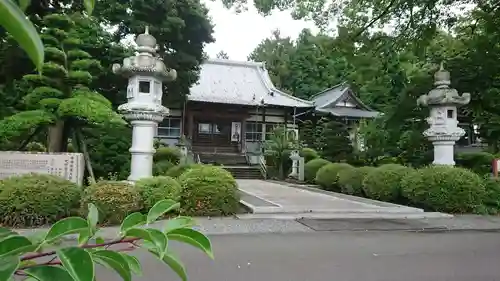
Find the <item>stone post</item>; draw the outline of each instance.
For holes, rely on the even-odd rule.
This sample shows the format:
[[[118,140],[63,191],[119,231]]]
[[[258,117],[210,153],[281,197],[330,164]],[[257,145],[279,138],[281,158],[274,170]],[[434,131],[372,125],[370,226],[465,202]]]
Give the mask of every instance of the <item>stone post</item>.
[[[304,174],[304,170],[305,162],[304,157],[300,157],[299,161],[298,162],[298,180],[302,182],[303,182],[305,178]]]
[[[423,135],[429,139],[433,144],[434,148],[434,159],[433,164],[446,165],[455,165],[454,158],[454,148],[455,142],[459,140],[465,133],[463,129],[458,127],[457,112],[458,107],[469,103],[470,99],[470,93],[464,93],[461,97],[458,93],[457,90],[449,87],[451,83],[450,78],[450,73],[444,69],[442,62],[439,71],[434,75],[436,88],[430,91],[427,95],[423,95],[417,100],[417,104],[421,106],[426,106],[430,108],[430,113],[427,122],[430,125],[428,129],[424,131]]]
[[[132,145],[130,149],[131,157],[131,171],[128,181],[136,181],[142,178],[152,176],[153,154],[155,153],[154,144],[154,138],[157,132],[157,126],[170,111],[162,105],[162,82],[175,80],[177,75],[175,70],[167,68],[161,59],[156,56],[156,39],[150,35],[147,26],[145,32],[146,33],[138,35],[136,39],[137,47],[137,55],[125,58],[122,65],[116,64],[113,65],[113,72],[124,76],[128,79],[127,96],[127,103],[119,106],[118,111],[123,114],[126,120],[130,121],[133,128]]]
[[[292,151],[289,158],[292,160],[292,170],[290,174],[289,173],[289,177],[295,178],[297,179],[299,175],[299,159],[301,158],[299,155],[299,151],[295,150],[293,151]]]

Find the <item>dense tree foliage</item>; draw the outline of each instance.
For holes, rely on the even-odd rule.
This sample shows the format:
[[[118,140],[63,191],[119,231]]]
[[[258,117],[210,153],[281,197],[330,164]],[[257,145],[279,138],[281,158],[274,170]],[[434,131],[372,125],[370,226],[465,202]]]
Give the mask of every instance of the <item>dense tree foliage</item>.
[[[84,91],[89,94],[99,93],[100,99],[110,109],[110,113],[115,114],[112,110],[127,100],[125,94],[127,81],[111,72],[112,63],[121,63],[124,58],[133,54],[133,49],[124,42],[130,41],[135,34],[144,32],[145,26],[149,26],[150,33],[156,37],[159,48],[159,54],[167,66],[175,68],[178,74],[178,80],[164,84],[164,100],[169,106],[183,101],[191,86],[198,78],[199,65],[205,57],[203,50],[204,45],[213,41],[212,34],[213,30],[205,6],[198,1],[184,0],[156,0],[152,1],[104,0],[97,1],[92,16],[74,15],[84,10],[83,1],[61,0],[31,1],[25,12],[37,30],[43,34],[51,31],[45,18],[56,14],[65,17],[71,17],[72,26],[70,30],[56,28],[56,36],[63,31],[70,37],[79,41],[77,46],[74,41],[71,48],[77,48],[79,53],[86,56],[81,63],[73,62],[69,53],[74,51],[62,46],[58,49],[68,57],[67,64],[62,64],[61,73],[50,71],[50,66],[61,62],[56,59],[50,42],[45,42],[46,63],[47,69],[40,78],[34,78],[35,71],[28,56],[5,30],[0,31],[0,86],[0,120],[2,132],[0,136],[0,149],[18,149],[29,141],[41,142],[50,151],[65,151],[67,141],[72,144],[71,149],[81,150],[69,129],[86,128],[81,130],[87,143],[98,176],[105,176],[109,173],[119,173],[122,177],[123,166],[127,164],[122,161],[124,155],[128,155],[129,139],[125,142],[121,141],[130,133],[130,127],[117,124],[101,124],[100,128],[93,126],[101,122],[97,118],[101,112],[88,104],[92,99],[86,98],[66,107],[65,113],[53,103],[47,109],[46,102],[55,102],[53,95],[60,91],[64,93],[64,98],[56,102],[67,103],[72,100],[75,93]],[[59,126],[59,142],[47,143],[47,137],[51,131],[47,128],[55,128],[58,120],[67,121],[67,126]],[[86,71],[92,74],[85,82],[68,80],[76,72]],[[50,87],[50,95],[38,96],[45,102],[37,104],[32,98],[32,91],[48,93],[49,88],[41,88],[48,91],[36,90],[41,86]],[[121,144],[116,146],[117,150],[112,153],[101,143],[104,138],[108,144]],[[58,85],[49,85],[55,77]],[[81,109],[68,115],[68,111],[73,111]],[[108,134],[115,131],[123,133]],[[92,69],[80,69],[88,66]],[[29,81],[25,77],[33,77]]]
[[[500,135],[499,72],[500,51],[498,44],[500,33],[500,5],[491,1],[484,1],[470,8],[471,12],[461,11],[461,18],[448,13],[439,1],[412,15],[413,19],[407,18],[409,6],[420,7],[429,1],[395,1],[346,1],[339,13],[341,20],[334,37],[330,31],[314,34],[305,29],[296,40],[280,36],[279,30],[259,45],[248,58],[257,61],[265,61],[275,84],[299,97],[308,98],[324,89],[346,81],[364,103],[385,114],[380,118],[363,123],[360,132],[366,145],[363,157],[371,163],[387,157],[395,157],[401,161],[418,166],[427,163],[431,157],[430,146],[421,133],[428,126],[425,120],[429,109],[416,107],[416,99],[433,88],[433,75],[442,60],[451,73],[453,86],[460,92],[471,92],[472,102],[460,110],[460,122],[469,127],[476,128],[483,143],[487,143],[494,152],[498,151]],[[288,2],[266,1],[256,3],[257,8],[265,14],[272,8],[294,8],[299,17],[316,16],[323,10],[314,8],[327,5],[320,1],[294,1]],[[372,30],[367,27],[392,22],[397,23],[391,33]],[[315,131],[307,121],[301,128],[307,132]],[[320,13],[327,22],[332,22],[333,18],[330,13]],[[372,13],[365,13],[368,7],[376,8]],[[448,1],[450,5],[460,1]],[[445,26],[445,19],[451,24]],[[471,140],[461,141],[466,144]]]

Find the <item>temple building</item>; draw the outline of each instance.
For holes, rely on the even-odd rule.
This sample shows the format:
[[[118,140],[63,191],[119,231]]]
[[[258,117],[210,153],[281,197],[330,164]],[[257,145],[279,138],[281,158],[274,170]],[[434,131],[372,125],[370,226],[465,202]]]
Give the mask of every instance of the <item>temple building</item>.
[[[356,97],[347,84],[342,84],[326,90],[314,96],[310,101],[297,98],[278,89],[274,86],[263,62],[247,62],[218,59],[209,59],[202,64],[198,83],[193,85],[188,96],[183,108],[170,108],[170,115],[159,125],[157,136],[164,144],[175,145],[183,135],[189,144],[191,150],[202,157],[218,155],[238,155],[245,158],[248,164],[256,164],[262,151],[262,141],[266,140],[266,136],[278,125],[285,125],[288,130],[298,135],[297,127],[298,118],[312,112],[344,117],[348,119],[372,118],[379,114],[365,105]]]

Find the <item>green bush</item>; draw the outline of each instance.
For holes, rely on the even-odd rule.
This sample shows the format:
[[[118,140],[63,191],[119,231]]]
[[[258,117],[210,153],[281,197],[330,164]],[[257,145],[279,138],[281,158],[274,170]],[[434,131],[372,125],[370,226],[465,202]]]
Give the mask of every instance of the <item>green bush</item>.
[[[169,170],[176,165],[167,160],[163,160],[161,161],[155,162],[153,165],[153,175],[156,176],[161,176],[166,175]]]
[[[304,173],[305,181],[310,183],[314,183],[318,170],[325,165],[330,164],[331,162],[327,160],[319,158],[320,159],[315,159],[308,162],[304,165]]]
[[[128,214],[142,210],[141,197],[136,187],[133,185],[123,181],[100,181],[87,187],[82,198],[82,210],[85,214],[88,203],[92,203],[96,205],[100,213],[99,217],[103,223],[115,224],[121,222]]]
[[[142,199],[143,207],[148,211],[152,206],[159,201],[166,199],[170,199],[178,202],[180,199],[181,186],[174,178],[166,176],[158,176],[156,177],[145,178],[136,182],[136,187],[140,194]]]
[[[407,174],[412,171],[412,169],[398,164],[386,164],[377,168],[368,173],[363,181],[363,190],[368,197],[377,200],[389,202],[398,202],[401,196],[401,179]]]
[[[301,150],[299,154],[300,154],[301,157],[304,157],[304,163],[306,163],[314,159],[320,158],[319,157],[319,155],[317,151],[311,148],[307,148],[307,147]]]
[[[2,225],[19,227],[28,227],[39,226],[54,223],[60,219],[71,215],[77,211],[81,193],[79,187],[75,184],[58,176],[39,174],[26,174],[19,176],[13,176],[0,181],[0,222]]]
[[[170,168],[165,175],[174,178],[178,178],[185,172],[190,169],[200,167],[204,165],[200,164],[179,164],[181,165],[177,165]]]
[[[159,147],[156,151],[154,155],[154,161],[168,161],[174,164],[179,164],[181,158],[181,154],[180,150],[176,147],[168,147],[162,146],[164,147]]]
[[[455,157],[455,161],[457,166],[469,169],[480,175],[491,174],[492,170],[492,163],[495,158],[493,154],[486,152],[468,152],[466,153],[457,153]]]
[[[115,175],[119,180],[126,179],[130,174],[130,163],[131,159],[129,150],[131,146],[132,134],[131,129],[127,126],[100,126],[96,128],[84,129],[85,140],[87,143],[93,170],[96,178],[106,178],[111,174]]]
[[[47,151],[45,146],[41,143],[37,142],[29,142],[26,147],[26,151],[35,152],[45,152]]]
[[[486,195],[483,202],[484,206],[487,208],[487,212],[493,214],[497,214],[500,210],[500,179],[498,178],[492,178],[488,176],[485,180],[485,189]]]
[[[463,213],[472,212],[482,205],[485,194],[484,180],[473,172],[467,169],[447,166],[429,166],[408,174],[401,180],[402,194],[414,204],[429,210],[444,212],[459,213]]]
[[[375,169],[375,167],[365,166],[367,167],[362,167],[350,169],[345,169],[341,170],[338,174],[338,183],[341,189],[341,192],[347,194],[358,196],[364,196],[363,185],[363,181],[367,175],[369,173]]]
[[[331,163],[321,167],[317,172],[315,182],[320,185],[323,189],[333,191],[340,191],[340,187],[338,185],[338,173],[345,169],[354,169],[354,167],[348,164],[344,163]]]
[[[232,175],[226,170],[222,168],[208,165],[204,165],[194,169],[189,169],[178,178],[181,185],[181,212],[186,215],[193,216],[221,216],[235,214],[239,208],[239,194],[236,182]]]

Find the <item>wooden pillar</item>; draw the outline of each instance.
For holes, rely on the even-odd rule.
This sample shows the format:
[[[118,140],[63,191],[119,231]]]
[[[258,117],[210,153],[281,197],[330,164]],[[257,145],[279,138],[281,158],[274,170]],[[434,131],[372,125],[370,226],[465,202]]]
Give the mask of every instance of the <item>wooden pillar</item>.
[[[188,121],[188,126],[187,130],[188,136],[191,141],[193,141],[193,131],[194,123],[193,112],[189,112],[187,113]]]
[[[239,152],[246,153],[246,123],[247,121],[245,116],[241,121],[241,134],[240,138],[241,144],[241,151]]]

